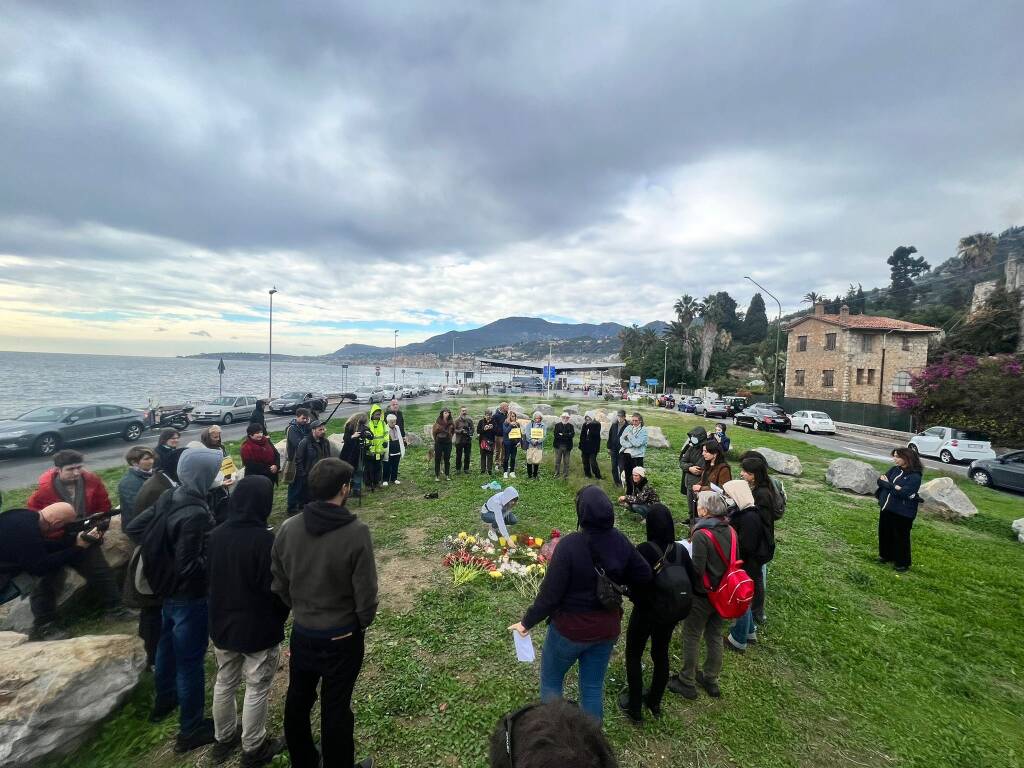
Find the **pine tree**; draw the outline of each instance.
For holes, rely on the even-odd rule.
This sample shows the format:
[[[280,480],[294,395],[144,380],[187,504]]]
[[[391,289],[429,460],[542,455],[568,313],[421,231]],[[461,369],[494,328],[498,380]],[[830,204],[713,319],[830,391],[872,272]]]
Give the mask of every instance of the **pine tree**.
[[[737,340],[743,343],[758,343],[766,337],[768,325],[765,303],[760,293],[754,293],[744,317],[742,325],[737,332]]]
[[[890,266],[891,280],[889,291],[888,303],[900,316],[904,315],[912,305],[914,298],[914,280],[923,273],[930,270],[930,266],[923,257],[912,255],[918,252],[915,246],[899,246],[886,261]]]

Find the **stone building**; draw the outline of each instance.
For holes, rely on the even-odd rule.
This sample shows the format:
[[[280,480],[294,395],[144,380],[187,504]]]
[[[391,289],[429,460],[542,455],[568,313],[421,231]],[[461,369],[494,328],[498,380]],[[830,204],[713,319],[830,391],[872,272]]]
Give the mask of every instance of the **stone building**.
[[[787,364],[785,390],[787,398],[829,400],[891,405],[911,392],[910,377],[926,366],[929,340],[940,329],[886,317],[849,314],[849,308],[843,305],[838,316],[825,314],[823,303],[814,305],[813,314],[799,318],[788,325]]]

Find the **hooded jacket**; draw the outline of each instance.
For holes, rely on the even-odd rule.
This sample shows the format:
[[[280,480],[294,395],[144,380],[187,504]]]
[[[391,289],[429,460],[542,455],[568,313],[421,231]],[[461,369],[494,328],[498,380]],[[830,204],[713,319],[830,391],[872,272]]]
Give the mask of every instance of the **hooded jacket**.
[[[601,423],[596,420],[592,419],[583,424],[580,434],[579,441],[579,447],[582,454],[589,455],[595,455],[599,452],[601,445]]]
[[[760,578],[761,566],[765,563],[757,556],[762,550],[767,534],[761,515],[755,504],[753,494],[746,480],[739,479],[727,482],[724,487],[727,496],[735,502],[735,507],[730,515],[729,521],[738,538],[737,556],[743,560],[743,568],[752,579],[756,580]]]
[[[254,653],[275,646],[283,640],[288,608],[272,591],[271,556],[274,537],[266,525],[273,506],[274,487],[268,477],[247,474],[238,484],[232,494],[227,521],[215,528],[209,536],[209,618],[211,640],[218,649],[246,653]]]
[[[671,511],[662,503],[653,503],[644,521],[648,539],[637,546],[637,551],[651,567],[653,573],[663,555],[670,553],[669,558],[673,564],[682,564],[686,569],[692,585],[694,578],[692,562],[689,554],[684,547],[676,543],[676,534]],[[629,593],[637,609],[650,613],[653,609],[654,586],[653,582],[634,586]]]
[[[499,510],[504,517],[505,510],[508,505],[520,497],[516,488],[510,486],[497,493],[493,494],[482,507],[481,514],[488,512],[492,513],[496,520]]]
[[[574,642],[586,642],[616,638],[621,630],[621,610],[606,610],[596,597],[597,581],[595,564],[598,560],[608,576],[618,584],[632,587],[648,583],[652,578],[651,568],[628,539],[614,526],[614,507],[601,487],[591,485],[583,488],[577,497],[577,514],[579,530],[562,538],[555,551],[537,597],[522,619],[523,625],[528,629],[549,617],[561,633]]]
[[[701,474],[694,474],[688,471],[690,467],[699,467],[702,473],[706,462],[703,457],[702,448],[708,437],[705,427],[696,427],[688,432],[688,441],[680,453],[679,460],[679,466],[682,471],[681,493],[686,494],[692,487],[700,481]]]
[[[311,434],[311,428],[308,423],[300,425],[295,417],[289,423],[286,429],[286,458],[293,461],[297,447],[303,439]]]
[[[70,502],[80,519],[96,513],[109,511],[112,507],[106,487],[98,475],[88,471],[82,472],[79,490],[73,500],[63,494],[57,486],[58,468],[52,467],[41,474],[38,480],[38,488],[28,499],[26,507],[34,511],[39,511],[53,503]]]
[[[368,442],[367,452],[373,456],[378,461],[387,456],[388,450],[388,430],[383,411],[379,404],[373,404],[370,409],[367,427],[372,436]],[[374,419],[375,414],[378,418]]]
[[[155,471],[153,475],[144,482],[135,498],[134,509],[130,511],[122,508],[122,529],[127,531],[127,526],[133,518],[156,504],[160,496],[167,490],[176,487],[178,480],[177,469],[180,458],[185,449],[175,449],[166,455],[163,466]]]
[[[284,522],[274,542],[272,554],[273,591],[292,609],[295,632],[328,638],[365,629],[373,622],[378,605],[377,578],[372,541],[368,527],[345,507],[316,500],[306,505],[301,513]]]
[[[154,475],[153,471],[145,472],[135,466],[130,466],[118,485],[119,506],[122,513],[122,526],[125,522],[124,516],[127,512],[129,520],[134,513],[136,498],[147,480]]]

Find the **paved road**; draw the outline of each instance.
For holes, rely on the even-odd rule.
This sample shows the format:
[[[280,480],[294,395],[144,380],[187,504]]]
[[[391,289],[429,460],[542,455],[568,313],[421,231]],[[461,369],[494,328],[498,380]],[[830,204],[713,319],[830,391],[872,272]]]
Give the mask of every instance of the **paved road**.
[[[85,453],[88,469],[97,470],[124,465],[124,455],[130,445],[156,446],[159,430],[149,430],[136,443],[128,444],[121,440],[107,440],[91,443],[80,444],[73,447]],[[0,489],[10,489],[34,486],[40,474],[52,466],[52,459],[26,455],[15,455],[0,459]],[[222,427],[224,441],[242,440],[248,423],[235,423]],[[268,413],[266,421],[269,431],[282,431],[293,416],[273,416]],[[355,412],[368,409],[366,405],[345,404],[339,407],[334,419],[345,418]],[[183,434],[182,445],[192,440],[198,440],[200,432],[208,425],[192,424]],[[440,395],[433,394],[400,401],[401,406],[428,403],[441,399]],[[327,415],[335,407],[331,403]]]
[[[860,458],[889,461],[891,450],[906,444],[856,433],[842,433],[835,435],[821,435],[817,434],[807,435],[801,432],[791,430],[786,436],[829,450],[850,454],[855,458]],[[922,457],[922,464],[927,468],[961,475],[966,477],[968,464],[944,464],[940,461]]]

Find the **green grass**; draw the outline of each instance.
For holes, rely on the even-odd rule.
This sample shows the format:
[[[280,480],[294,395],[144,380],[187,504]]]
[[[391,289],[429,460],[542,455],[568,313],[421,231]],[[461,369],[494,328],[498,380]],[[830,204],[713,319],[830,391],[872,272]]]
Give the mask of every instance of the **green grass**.
[[[792,439],[732,428],[733,454],[761,445],[800,456],[804,477],[786,480],[791,502],[777,530],[778,550],[768,576],[768,625],[761,630],[762,643],[743,656],[727,656],[722,678],[723,699],[687,702],[667,692],[664,717],[635,728],[615,710],[613,694],[624,682],[623,641],[618,642],[608,675],[606,730],[623,766],[880,766],[1018,768],[1024,764],[1024,660],[1019,631],[1024,617],[1024,548],[1011,538],[1009,521],[1024,514],[1020,498],[955,479],[980,509],[976,519],[957,525],[920,517],[914,528],[914,569],[904,576],[875,564],[877,508],[873,500],[835,492],[824,485],[824,470],[834,454]],[[440,565],[439,541],[448,533],[481,529],[476,512],[487,496],[476,473],[437,484],[423,448],[414,448],[402,464],[403,485],[370,495],[356,510],[372,529],[384,595],[380,615],[368,634],[368,654],[355,696],[357,752],[374,754],[384,766],[485,766],[487,737],[501,714],[538,697],[538,667],[516,663],[507,627],[527,608],[514,589],[482,579],[457,589]],[[178,759],[169,749],[174,724],[152,726],[145,720],[151,689],[148,679],[94,739],[57,764],[69,767],[195,765],[201,758]],[[573,493],[584,484],[577,450],[569,482],[553,481],[549,448],[538,482],[519,474],[521,528],[529,531],[574,530]],[[674,448],[649,451],[646,464],[663,500],[683,519],[686,509],[679,492],[678,450],[695,417],[648,410],[648,424],[663,426]],[[417,432],[435,417],[440,405],[405,407],[407,426]],[[618,524],[633,541],[643,540],[642,526],[624,514]],[[280,729],[284,683],[271,702],[272,727]],[[284,488],[278,491],[274,519],[284,515]],[[111,632],[86,618],[77,629]],[[112,490],[121,472],[101,472]],[[672,646],[674,670],[680,664],[678,639]],[[471,401],[471,413],[480,412],[484,401]],[[437,501],[423,498],[434,489],[441,493]]]

